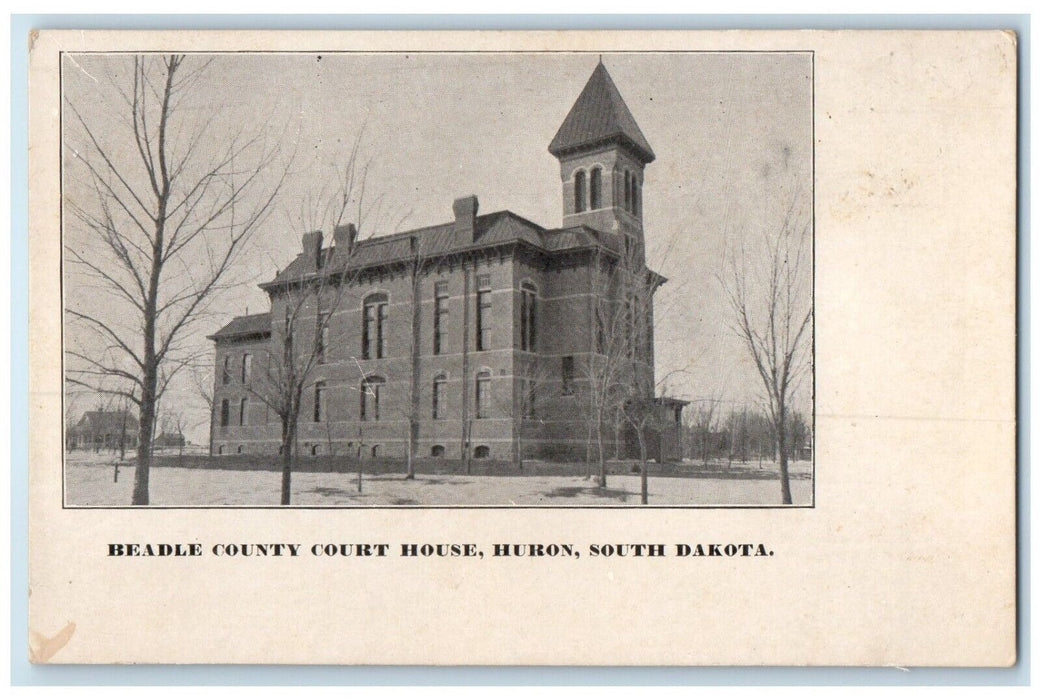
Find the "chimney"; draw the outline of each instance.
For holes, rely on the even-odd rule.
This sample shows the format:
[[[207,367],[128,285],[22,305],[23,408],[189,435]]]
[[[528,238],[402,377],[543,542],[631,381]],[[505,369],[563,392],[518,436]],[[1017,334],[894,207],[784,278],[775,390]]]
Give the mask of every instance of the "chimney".
[[[302,241],[303,255],[305,266],[308,271],[316,271],[319,263],[323,239],[323,235],[321,231],[315,231],[303,234]]]
[[[478,209],[478,200],[476,196],[473,195],[457,199],[453,202],[453,209],[455,217],[454,231],[467,234],[471,240],[476,240],[477,233],[476,228],[476,221]]]
[[[353,222],[348,224],[335,226],[334,231],[334,242],[336,247],[340,253],[348,252],[352,251],[357,239],[357,230]]]

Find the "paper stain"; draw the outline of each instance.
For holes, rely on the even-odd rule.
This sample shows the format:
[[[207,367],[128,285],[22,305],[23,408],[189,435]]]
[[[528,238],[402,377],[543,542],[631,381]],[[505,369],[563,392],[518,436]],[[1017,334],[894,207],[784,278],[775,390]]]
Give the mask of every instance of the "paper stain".
[[[29,662],[34,663],[46,663],[69,642],[76,628],[75,623],[71,621],[55,635],[49,638],[37,632],[30,630],[29,635]]]

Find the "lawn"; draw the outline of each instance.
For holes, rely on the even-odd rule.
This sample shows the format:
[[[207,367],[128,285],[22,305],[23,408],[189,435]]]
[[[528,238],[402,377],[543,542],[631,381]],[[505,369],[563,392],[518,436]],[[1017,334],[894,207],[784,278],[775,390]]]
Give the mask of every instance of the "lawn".
[[[585,476],[585,465],[563,465],[539,462],[527,463],[525,473],[489,474],[488,465],[476,464],[472,474],[433,469],[422,463],[415,480],[405,480],[400,469],[393,473],[386,462],[364,472],[359,493],[357,473],[309,469],[306,463],[293,475],[292,501],[294,505],[329,506],[504,505],[543,506],[598,505],[640,505],[640,479],[628,463],[612,463],[606,490]],[[279,505],[281,476],[274,461],[265,469],[244,469],[240,463],[228,468],[204,458],[185,456],[181,466],[156,466],[150,471],[151,505],[182,506],[227,505]],[[649,505],[780,505],[780,489],[775,464],[745,464],[708,464],[650,465]],[[133,466],[129,461],[120,466],[118,481],[114,481],[114,455],[72,454],[67,458],[65,485],[67,506],[129,505],[132,490]],[[792,469],[791,492],[796,505],[810,505],[812,496],[809,462],[795,462]],[[178,464],[165,458],[159,464]]]

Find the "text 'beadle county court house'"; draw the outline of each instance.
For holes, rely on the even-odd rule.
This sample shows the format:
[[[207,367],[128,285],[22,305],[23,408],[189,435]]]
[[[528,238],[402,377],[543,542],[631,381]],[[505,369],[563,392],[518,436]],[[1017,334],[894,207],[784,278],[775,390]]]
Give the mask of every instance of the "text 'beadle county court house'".
[[[301,395],[296,451],[303,455],[362,453],[366,456],[405,456],[411,439],[418,457],[514,459],[521,450],[524,458],[586,459],[590,448],[589,404],[596,399],[591,368],[605,366],[605,309],[628,306],[620,285],[601,283],[621,266],[651,282],[645,314],[627,308],[627,337],[629,367],[649,381],[638,383],[657,416],[644,424],[650,458],[678,458],[683,401],[654,396],[653,291],[666,280],[645,267],[642,210],[643,169],[656,158],[602,62],[594,71],[548,148],[559,161],[563,194],[563,222],[560,228],[544,228],[509,211],[479,214],[475,195],[453,201],[454,222],[359,241],[354,225],[336,226],[331,245],[324,245],[321,231],[303,234],[303,251],[271,281],[260,285],[270,296],[271,312],[235,318],[215,334],[215,384],[211,448],[212,454],[278,453],[282,422],[262,396],[272,363],[282,359],[292,291],[310,284],[339,299],[334,308],[311,304],[310,339],[318,355],[312,376]],[[608,455],[635,456],[638,443],[634,431],[615,422],[606,440]],[[350,294],[334,294],[335,285],[348,285]]]

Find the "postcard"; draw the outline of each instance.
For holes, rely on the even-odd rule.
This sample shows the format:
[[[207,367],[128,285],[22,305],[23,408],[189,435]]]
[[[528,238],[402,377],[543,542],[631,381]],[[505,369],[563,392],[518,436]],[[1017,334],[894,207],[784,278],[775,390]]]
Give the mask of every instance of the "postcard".
[[[1008,666],[1016,661],[1015,348],[1017,43],[1010,31],[457,32],[41,31],[30,39],[30,660],[40,663],[154,663]]]

